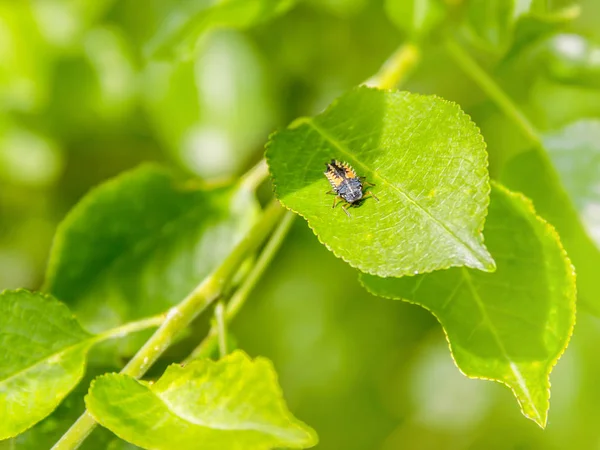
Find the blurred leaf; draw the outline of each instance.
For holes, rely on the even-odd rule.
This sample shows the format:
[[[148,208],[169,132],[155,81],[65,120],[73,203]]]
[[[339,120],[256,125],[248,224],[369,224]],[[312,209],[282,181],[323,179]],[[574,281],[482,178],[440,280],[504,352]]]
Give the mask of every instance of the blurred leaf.
[[[24,112],[37,112],[42,108],[48,96],[52,56],[38,30],[28,2],[0,2],[0,67],[0,110],[14,110]]]
[[[124,439],[144,448],[161,449],[197,449],[200,442],[205,450],[264,450],[276,447],[305,448],[316,445],[317,437],[313,430],[293,417],[285,406],[272,363],[263,357],[252,360],[239,350],[216,362],[208,360],[195,361],[184,367],[172,364],[158,381],[152,384],[141,382],[124,375],[110,374],[99,377],[92,385],[86,399],[86,404],[90,412],[99,423]]]
[[[46,187],[55,184],[62,173],[64,164],[63,155],[57,144],[52,139],[9,121],[0,121],[0,179],[16,185],[38,187]]]
[[[498,52],[506,48],[513,35],[514,30],[517,20],[523,15],[529,12],[531,6],[532,0],[470,0],[468,4],[466,17],[467,21],[466,25],[470,36],[476,44],[489,50]]]
[[[151,56],[162,58],[170,58],[174,54],[180,58],[188,59],[194,56],[199,39],[203,33],[212,28],[223,27],[244,29],[267,21],[285,12],[295,4],[296,0],[229,0],[223,1],[205,0],[187,1],[169,15],[147,45],[146,51]]]
[[[321,9],[330,14],[333,14],[342,18],[348,18],[356,15],[364,11],[370,1],[368,0],[304,0],[304,4],[310,2],[311,7]]]
[[[0,440],[14,436],[22,432],[51,413],[80,380],[84,373],[85,357],[92,343],[92,335],[83,330],[66,306],[52,297],[22,290],[6,291],[0,294],[0,418]]]
[[[523,49],[531,47],[538,42],[564,28],[570,22],[578,17],[580,13],[580,9],[578,5],[572,5],[572,6],[540,15],[531,14],[523,16],[517,23],[512,40],[512,44],[506,58],[511,58],[520,53]]]
[[[437,26],[441,23],[445,16],[445,12],[443,4],[438,0],[386,0],[385,5],[386,11],[390,19],[398,27],[409,35],[413,39],[418,39],[424,37]]]
[[[550,9],[545,0],[471,0],[468,4],[466,18],[466,32],[474,44],[488,51],[496,53],[503,53],[510,49],[510,55],[513,55],[547,35],[559,29],[579,15],[579,6],[573,5],[560,9]]]
[[[80,45],[82,34],[108,10],[115,0],[30,0],[31,8],[39,28],[46,42],[62,50],[69,50]]]
[[[74,307],[83,323],[94,329],[101,329],[129,320],[161,312],[180,301],[227,255],[252,224],[257,211],[257,204],[251,192],[235,187],[210,188],[198,185],[191,181],[179,180],[170,171],[154,165],[147,165],[123,174],[91,191],[69,214],[58,228],[48,265],[46,289]]]
[[[549,153],[560,176],[566,190],[579,213],[582,221],[591,237],[595,240],[598,248],[600,247],[600,120],[590,119],[573,123],[558,131],[546,134],[544,138],[544,144]]]
[[[98,116],[107,119],[121,119],[132,110],[136,96],[137,83],[136,70],[133,60],[132,52],[128,41],[116,28],[98,27],[87,32],[83,37],[83,50],[86,58],[93,70],[94,78],[93,107]]]
[[[56,66],[52,84],[53,94],[46,113],[55,134],[59,134],[66,140],[93,140],[96,145],[110,137],[112,129],[116,128],[121,134],[132,133],[132,126],[134,119],[129,117],[133,110],[138,96],[138,76],[131,46],[126,37],[116,26],[99,26],[81,33],[78,39],[77,56],[63,59]],[[91,145],[87,143],[84,150],[89,153]],[[131,146],[131,142],[126,142],[125,147]]]
[[[359,88],[339,98],[324,113],[313,118],[300,118],[287,129],[275,134],[268,145],[266,154],[275,187],[275,194],[285,206],[305,217],[321,241],[338,256],[362,271],[383,276],[399,276],[461,265],[490,271],[494,269],[494,263],[483,243],[481,232],[489,198],[489,189],[485,145],[477,128],[458,106],[436,97],[416,95],[405,92],[387,92],[366,88]],[[324,195],[330,187],[323,173],[326,164],[334,158],[353,165],[358,174],[377,185],[372,190],[380,200],[368,199],[361,207],[351,208],[351,217],[347,217],[341,209],[331,210],[332,196]]]
[[[556,175],[555,168],[550,165],[551,161],[541,156],[539,151],[532,150],[520,154],[510,160],[503,168],[500,178],[512,190],[521,192],[531,198],[539,215],[555,226],[568,253],[577,271],[577,288],[579,299],[597,315],[600,315],[600,277],[598,277],[598,267],[600,267],[600,251],[585,230],[576,208],[561,182]]]
[[[544,63],[548,70],[550,77],[562,83],[567,83],[574,84],[596,88],[600,88],[600,47],[594,43],[582,36],[574,34],[559,34],[551,39],[548,44],[548,48],[544,55]]]
[[[534,213],[531,203],[525,198],[496,184],[492,188],[490,208],[484,233],[487,244],[497,263],[497,271],[493,274],[459,268],[412,277],[384,279],[363,274],[361,280],[367,289],[376,295],[416,303],[431,311],[439,320],[445,331],[457,366],[469,377],[496,380],[512,388],[524,414],[542,427],[546,425],[549,402],[549,373],[566,347],[573,329],[575,317],[575,278],[573,269],[554,229]]]
[[[587,117],[600,117],[600,89],[595,89],[584,86],[580,86],[573,84],[566,84],[546,79],[539,78],[531,92],[531,102],[539,121],[544,124],[544,130],[554,130],[562,128],[569,124]],[[558,109],[556,105],[562,105]]]
[[[211,34],[203,41],[197,58],[192,61],[177,61],[171,64],[151,62],[146,68],[144,91],[146,105],[157,130],[164,144],[185,166],[205,179],[229,177],[236,175],[250,164],[250,160],[262,147],[272,127],[273,110],[264,68],[255,49],[249,39],[239,32],[228,30],[221,30]]]

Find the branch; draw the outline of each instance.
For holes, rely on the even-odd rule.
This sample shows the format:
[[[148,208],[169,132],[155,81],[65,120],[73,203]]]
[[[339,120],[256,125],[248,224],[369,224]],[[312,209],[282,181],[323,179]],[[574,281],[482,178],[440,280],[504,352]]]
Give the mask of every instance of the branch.
[[[223,319],[225,325],[228,325],[235,317],[273,259],[291,228],[295,215],[288,210],[265,246],[255,264],[247,276],[242,284],[231,298],[227,305]],[[185,363],[190,361],[210,354],[216,343],[219,334],[217,324],[213,324],[207,336],[192,352],[184,362]]]
[[[129,362],[121,372],[136,378],[142,377],[150,367],[170,345],[175,337],[196,317],[221,295],[228,286],[239,267],[264,241],[283,215],[284,210],[275,199],[265,210],[261,219],[219,267],[179,304],[169,310],[164,321],[158,329]],[[96,426],[96,422],[86,410],[54,446],[53,450],[69,450],[76,449],[86,439]]]

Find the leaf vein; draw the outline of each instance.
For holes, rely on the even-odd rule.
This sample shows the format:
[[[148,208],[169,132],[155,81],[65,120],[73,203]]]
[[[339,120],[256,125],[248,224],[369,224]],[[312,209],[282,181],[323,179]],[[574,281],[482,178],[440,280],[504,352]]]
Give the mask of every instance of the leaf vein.
[[[402,198],[406,199],[408,205],[411,205],[423,215],[427,217],[440,228],[445,231],[448,235],[465,248],[474,256],[479,260],[480,259],[477,253],[470,244],[465,241],[445,224],[434,216],[430,211],[422,206],[403,189],[392,183],[386,178],[382,176],[379,172],[368,167],[363,163],[355,159],[351,151],[341,142],[324,129],[315,123],[312,118],[307,118],[303,121],[314,129],[319,135],[346,156],[351,158],[356,165],[372,173],[377,178],[400,194]]]

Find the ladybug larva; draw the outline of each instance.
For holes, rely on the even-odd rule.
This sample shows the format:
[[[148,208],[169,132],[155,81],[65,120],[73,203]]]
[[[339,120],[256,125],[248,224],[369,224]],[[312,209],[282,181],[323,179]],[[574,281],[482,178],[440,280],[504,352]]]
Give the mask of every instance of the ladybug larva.
[[[364,199],[371,195],[376,201],[380,200],[370,191],[366,192],[365,186],[374,186],[374,184],[365,181],[365,177],[359,177],[351,166],[347,163],[332,159],[326,166],[326,170],[324,173],[333,189],[326,193],[336,195],[332,208],[334,208],[342,201],[342,208],[346,214],[350,217],[347,207],[357,206]]]

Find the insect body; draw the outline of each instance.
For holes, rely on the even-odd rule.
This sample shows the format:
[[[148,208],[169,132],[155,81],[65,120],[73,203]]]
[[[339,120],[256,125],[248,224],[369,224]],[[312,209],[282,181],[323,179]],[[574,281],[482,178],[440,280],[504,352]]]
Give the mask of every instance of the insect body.
[[[327,193],[336,195],[333,205],[333,209],[342,200],[345,204],[341,205],[345,213],[349,216],[351,216],[346,207],[357,206],[361,201],[369,195],[378,201],[378,198],[371,192],[364,192],[365,186],[374,186],[373,184],[365,181],[363,177],[359,177],[351,166],[346,163],[335,160],[331,160],[331,162],[326,164],[327,169],[324,173],[333,189]]]

